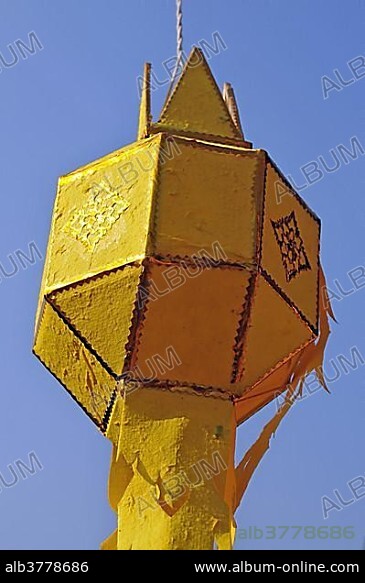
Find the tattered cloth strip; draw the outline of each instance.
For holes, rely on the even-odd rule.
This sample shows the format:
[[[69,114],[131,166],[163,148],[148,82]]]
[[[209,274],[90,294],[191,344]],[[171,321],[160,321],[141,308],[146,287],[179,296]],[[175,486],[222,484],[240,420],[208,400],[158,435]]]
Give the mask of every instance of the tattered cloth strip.
[[[290,409],[297,398],[302,394],[303,386],[306,376],[314,370],[319,381],[325,390],[329,392],[323,374],[323,362],[325,349],[330,332],[329,317],[336,321],[329,301],[324,274],[320,265],[319,276],[319,336],[316,342],[309,345],[302,350],[299,355],[292,358],[289,374],[285,385],[287,389],[284,402],[275,415],[266,425],[257,440],[250,448],[236,468],[235,473],[235,511],[245,493],[252,475],[270,446],[270,442],[280,423]]]

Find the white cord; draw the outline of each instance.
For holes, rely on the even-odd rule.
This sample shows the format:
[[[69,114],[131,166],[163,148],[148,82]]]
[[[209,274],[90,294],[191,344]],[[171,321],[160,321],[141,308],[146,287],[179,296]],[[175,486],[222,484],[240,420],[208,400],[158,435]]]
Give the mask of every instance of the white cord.
[[[167,101],[171,93],[177,77],[179,69],[183,64],[183,23],[182,4],[182,0],[176,0],[176,25],[177,45],[177,49],[176,62],[174,70],[172,75],[170,84],[167,95],[166,100]]]

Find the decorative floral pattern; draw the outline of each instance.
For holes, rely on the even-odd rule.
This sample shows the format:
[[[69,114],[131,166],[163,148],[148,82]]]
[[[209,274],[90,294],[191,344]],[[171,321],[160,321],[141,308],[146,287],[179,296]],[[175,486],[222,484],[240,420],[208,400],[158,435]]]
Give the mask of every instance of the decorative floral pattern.
[[[301,237],[294,211],[293,211],[287,216],[283,217],[277,221],[271,220],[276,240],[279,246],[281,252],[282,260],[288,282],[303,270],[311,269],[310,263],[306,254],[303,241]]]
[[[119,192],[114,191],[106,181],[102,181],[91,188],[89,197],[84,207],[74,213],[64,228],[64,232],[70,234],[84,245],[89,252],[93,252],[100,241],[108,232],[124,211],[128,208],[129,204]]]

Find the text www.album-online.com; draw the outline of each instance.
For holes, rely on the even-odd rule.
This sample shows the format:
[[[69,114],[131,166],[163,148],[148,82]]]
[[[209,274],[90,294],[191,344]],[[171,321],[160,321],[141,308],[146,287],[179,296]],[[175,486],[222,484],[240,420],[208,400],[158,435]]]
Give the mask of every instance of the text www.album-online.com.
[[[194,565],[196,573],[273,573],[277,572],[292,573],[360,573],[359,563],[310,563],[306,561],[301,561],[297,563],[285,563],[280,565],[272,563],[252,563],[248,561],[242,561],[239,563],[234,563],[230,565],[226,563],[199,563]]]

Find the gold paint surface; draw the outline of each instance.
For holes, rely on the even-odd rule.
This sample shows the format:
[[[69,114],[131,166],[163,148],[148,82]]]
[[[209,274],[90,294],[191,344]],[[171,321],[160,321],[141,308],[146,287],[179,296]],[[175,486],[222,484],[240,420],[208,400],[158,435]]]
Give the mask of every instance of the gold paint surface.
[[[117,270],[63,289],[58,290],[50,294],[50,300],[62,313],[72,327],[97,353],[100,357],[112,370],[115,375],[121,375],[123,369],[125,354],[125,348],[128,338],[142,267],[134,265],[128,265]]]
[[[144,68],[144,73],[142,81],[140,107],[138,129],[138,140],[148,137],[150,129],[151,117],[151,112],[150,93],[151,71],[151,66],[149,63],[145,63]]]
[[[186,549],[211,549],[215,540],[222,546],[224,537],[228,546],[232,546],[232,524],[233,516],[226,488],[231,489],[230,480],[235,439],[235,429],[233,423],[233,404],[229,401],[185,394],[158,391],[141,387],[124,399],[110,419],[109,426],[113,425],[115,417],[121,420],[119,437],[113,454],[109,492],[112,507],[117,508],[118,520],[117,548],[122,550],[159,549],[179,550]],[[113,479],[114,474],[121,477]]]
[[[46,265],[45,293],[103,272],[143,258],[146,251],[157,161],[160,147],[160,135],[118,151],[60,179],[49,246],[49,256]]]
[[[313,339],[314,335],[309,328],[278,293],[262,276],[258,276],[254,296],[243,353],[243,358],[240,363],[240,367],[242,374],[241,381],[246,389],[251,387],[280,363],[287,359],[301,347]]]
[[[64,227],[64,232],[71,235],[85,246],[86,251],[93,252],[96,248],[98,244],[107,234],[112,228],[114,224],[128,208],[129,204],[120,192],[113,190],[105,180],[101,180],[90,194],[83,207],[76,211],[70,218]]]
[[[293,368],[293,359],[289,358],[282,365],[275,369],[267,376],[257,383],[240,398],[235,402],[235,406],[237,425],[242,423],[249,418],[274,399],[278,399],[278,403],[283,401],[282,397],[279,402],[279,397],[286,389],[290,378],[290,374]]]
[[[174,139],[181,153],[159,166],[158,189],[156,195],[153,244],[151,252],[163,255],[178,256],[213,253],[212,248],[216,242],[222,250],[227,262],[255,262],[257,249],[257,227],[263,190],[264,168],[264,155],[263,151],[215,147],[205,143],[181,139]]]
[[[105,370],[95,357],[91,354],[61,319],[52,306],[46,302],[41,317],[42,321],[35,342],[34,351],[41,361],[70,392],[100,428],[111,396],[115,387],[115,381]]]
[[[181,76],[161,115],[159,125],[165,129],[177,134],[182,131],[198,134],[207,134],[236,139],[242,139],[242,136],[235,126],[224,101],[220,91],[210,70],[203,53],[200,49],[195,48],[191,53]]]
[[[302,206],[270,162],[268,162],[267,167],[264,218],[264,222],[262,238],[262,266],[294,304],[304,315],[316,330],[318,322],[318,306],[317,302],[318,286],[318,262],[320,226],[318,221]],[[306,256],[309,262],[310,267],[300,271],[288,281],[283,259],[273,226],[272,221],[276,222],[289,217],[293,212]],[[293,222],[288,219],[287,232],[284,236],[288,239],[294,239],[293,232]],[[289,243],[295,247],[291,253],[298,254],[298,237],[297,241]],[[305,257],[299,260],[305,265]]]
[[[156,380],[218,387],[229,386],[232,373],[234,354],[233,348],[239,322],[245,303],[250,272],[242,268],[184,268],[183,266],[157,265],[152,264],[150,268],[149,287],[150,295],[136,342],[132,370],[139,370],[143,377],[148,378],[155,373]],[[166,348],[171,346],[181,363],[168,367],[162,372],[152,364],[155,355],[166,355]],[[155,294],[158,289],[160,295]]]

